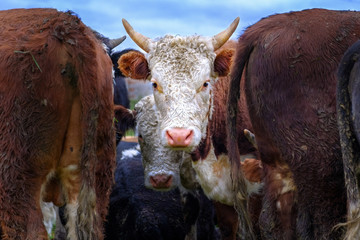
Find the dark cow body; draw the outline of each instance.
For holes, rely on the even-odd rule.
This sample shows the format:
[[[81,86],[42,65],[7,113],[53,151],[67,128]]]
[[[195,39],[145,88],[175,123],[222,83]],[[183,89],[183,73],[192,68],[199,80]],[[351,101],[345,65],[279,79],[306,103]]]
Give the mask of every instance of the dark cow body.
[[[360,171],[360,146],[359,142],[360,138],[360,117],[359,119],[360,107],[360,41],[356,41],[345,53],[340,63],[338,73],[337,98],[337,106],[339,130],[342,152],[346,187],[347,191],[347,203],[348,209],[347,217],[348,223],[346,224],[347,228],[346,239],[360,239],[360,223],[359,219],[360,215],[360,195],[359,191]]]
[[[0,148],[0,223],[3,239],[47,239],[47,234],[42,222],[42,215],[39,203],[40,199],[53,202],[58,205],[66,204],[72,209],[70,234],[77,235],[78,239],[103,239],[103,221],[107,213],[107,207],[115,164],[115,132],[113,126],[113,111],[111,62],[100,42],[89,28],[82,23],[79,18],[69,13],[58,12],[54,9],[15,9],[0,12]]]
[[[114,76],[114,104],[116,105],[120,105],[126,108],[130,108],[130,102],[125,77],[119,69],[118,67],[118,63],[117,62],[121,55],[129,51],[129,49],[126,49],[126,50],[114,52],[111,55],[111,59],[113,64]],[[116,133],[116,145],[118,145],[124,135],[128,127],[127,125],[119,121],[115,121]]]
[[[244,75],[246,97],[252,124],[265,173],[265,181],[263,207],[260,217],[262,236],[266,239],[338,239],[343,233],[342,228],[332,229],[337,224],[345,221],[346,209],[346,196],[336,116],[336,103],[335,99],[337,66],[345,50],[360,37],[360,13],[351,11],[332,11],[321,9],[312,9],[275,15],[263,19],[248,28],[238,40],[237,52],[232,71],[232,78],[230,86],[228,112],[230,145],[229,152],[230,159],[235,166],[232,174],[235,181],[243,179],[238,162],[239,154],[235,144],[237,136],[235,129],[237,106],[239,95],[240,80]]]
[[[116,182],[110,197],[110,202],[109,213],[105,227],[106,231],[106,239],[110,240],[114,239],[172,239],[184,239],[186,235],[190,232],[191,226],[197,222],[197,239],[217,239],[214,221],[214,210],[211,202],[201,192],[196,198],[191,194],[187,194],[184,204],[182,204],[179,189],[174,189],[168,192],[158,192],[148,189],[144,185],[144,175],[141,158],[139,150],[134,150],[139,143],[131,143],[121,141],[117,148],[117,168],[115,174]],[[133,150],[136,155],[130,156],[121,155],[125,151]]]

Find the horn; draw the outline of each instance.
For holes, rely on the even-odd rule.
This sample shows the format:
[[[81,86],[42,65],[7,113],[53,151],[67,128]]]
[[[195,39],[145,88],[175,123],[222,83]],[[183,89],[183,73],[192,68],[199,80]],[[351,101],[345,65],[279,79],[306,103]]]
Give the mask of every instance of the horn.
[[[229,39],[236,29],[238,25],[240,19],[241,18],[237,17],[226,30],[223,31],[214,36],[213,37],[213,43],[214,51],[215,51],[225,44],[228,39]]]
[[[124,19],[122,19],[123,24],[126,31],[134,42],[147,53],[150,51],[149,45],[151,41],[151,39],[135,31],[128,22]]]
[[[108,45],[109,49],[112,49],[116,47],[122,43],[126,38],[125,34],[123,37],[118,38],[114,39],[110,39]]]

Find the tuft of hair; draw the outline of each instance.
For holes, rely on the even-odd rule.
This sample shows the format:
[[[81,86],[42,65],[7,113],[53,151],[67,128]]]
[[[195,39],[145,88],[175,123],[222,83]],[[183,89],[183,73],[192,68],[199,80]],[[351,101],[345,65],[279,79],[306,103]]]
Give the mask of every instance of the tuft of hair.
[[[119,58],[118,63],[118,67],[123,74],[127,77],[134,79],[146,79],[150,75],[150,71],[148,67],[147,61],[144,55],[141,53],[137,51],[129,51],[128,53],[124,54]]]
[[[217,54],[214,64],[215,73],[216,72],[217,72],[219,76],[227,76],[230,72],[231,67],[232,63],[232,58],[235,52],[235,49],[229,48],[231,49],[226,49]]]
[[[121,105],[116,105],[114,106],[115,118],[117,122],[119,122],[120,129],[115,129],[118,131],[125,132],[130,129],[134,129],[135,128],[136,112],[126,108]]]

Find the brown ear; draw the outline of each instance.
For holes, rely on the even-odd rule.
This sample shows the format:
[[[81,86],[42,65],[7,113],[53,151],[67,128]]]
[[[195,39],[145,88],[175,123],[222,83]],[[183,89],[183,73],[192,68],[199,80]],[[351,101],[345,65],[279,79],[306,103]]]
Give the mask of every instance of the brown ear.
[[[232,62],[232,58],[234,54],[235,50],[236,49],[230,48],[220,51],[217,55],[214,64],[214,68],[215,72],[217,72],[220,77],[225,76],[227,76],[230,72]]]
[[[115,118],[115,124],[116,130],[117,132],[121,132],[123,134],[129,129],[133,129],[135,128],[136,112],[132,110],[126,108],[121,105],[116,105],[114,106]]]
[[[118,62],[119,70],[127,77],[129,77],[133,79],[146,79],[150,74],[150,72],[145,56],[141,53],[137,51],[129,51],[128,53],[124,54],[119,58]]]

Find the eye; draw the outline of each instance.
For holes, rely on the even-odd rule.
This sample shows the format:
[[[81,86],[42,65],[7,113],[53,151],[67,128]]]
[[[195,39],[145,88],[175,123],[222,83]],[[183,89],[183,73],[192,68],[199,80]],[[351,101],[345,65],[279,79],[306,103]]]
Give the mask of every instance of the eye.
[[[198,92],[200,92],[207,89],[210,83],[209,84],[210,80],[206,80],[203,84],[197,91]]]
[[[157,83],[158,82],[154,79],[151,80],[154,91],[155,90],[156,90],[161,93],[163,92],[162,87]]]

